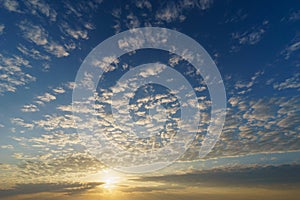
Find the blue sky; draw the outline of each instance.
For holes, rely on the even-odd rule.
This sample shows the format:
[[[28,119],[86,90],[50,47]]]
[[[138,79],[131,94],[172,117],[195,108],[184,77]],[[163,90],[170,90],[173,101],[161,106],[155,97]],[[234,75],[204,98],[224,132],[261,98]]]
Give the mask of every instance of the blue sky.
[[[28,184],[49,184],[67,182],[96,181],[85,178],[100,173],[99,184],[92,184],[91,188],[102,186],[101,175],[107,168],[103,163],[91,156],[84,141],[80,140],[72,111],[72,92],[76,75],[83,61],[92,49],[109,37],[129,29],[149,26],[166,28],[178,31],[187,35],[202,45],[217,65],[224,82],[227,98],[227,115],[222,134],[211,152],[204,159],[199,159],[199,149],[205,129],[209,123],[210,97],[202,78],[195,76],[195,69],[181,58],[166,52],[150,50],[141,50],[123,56],[113,63],[111,70],[105,73],[101,83],[97,85],[98,97],[98,105],[105,108],[99,119],[100,123],[107,124],[110,129],[105,129],[108,135],[117,133],[116,128],[110,121],[110,99],[114,86],[120,77],[134,67],[147,62],[161,62],[169,65],[184,75],[196,92],[201,113],[201,130],[190,147],[180,159],[167,168],[149,175],[164,177],[174,175],[174,179],[181,177],[177,174],[199,173],[203,170],[218,169],[240,169],[249,167],[254,171],[266,166],[279,167],[276,173],[280,171],[280,166],[292,165],[292,169],[300,164],[300,95],[300,5],[298,1],[217,1],[209,0],[149,1],[145,0],[123,1],[92,0],[86,1],[65,1],[59,2],[36,0],[32,1],[0,0],[0,137],[0,178],[5,181],[0,184],[0,191],[13,190]],[[137,104],[139,98],[149,100],[151,96],[158,102],[171,97],[167,88],[150,85],[140,90],[131,100],[131,104]],[[134,192],[134,185],[144,181],[147,188],[148,178],[128,178],[128,189],[120,189],[124,193]],[[145,103],[143,107],[132,111],[136,121],[145,118],[137,111],[146,112]],[[178,106],[178,101],[173,99],[162,105],[167,109]],[[169,122],[175,122],[180,112],[174,112]],[[187,184],[173,181],[177,184],[182,184],[193,191],[196,199],[198,194]],[[89,124],[81,124],[81,129],[88,128]],[[164,180],[158,179],[157,184],[165,184]],[[64,193],[55,189],[52,192]],[[81,187],[75,184],[70,187]]]

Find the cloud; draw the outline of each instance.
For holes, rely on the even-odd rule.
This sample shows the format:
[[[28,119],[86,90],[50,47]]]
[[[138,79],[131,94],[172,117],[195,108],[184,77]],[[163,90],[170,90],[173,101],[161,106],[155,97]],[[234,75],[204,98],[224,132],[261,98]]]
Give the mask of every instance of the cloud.
[[[46,51],[54,55],[59,58],[61,57],[65,57],[69,55],[69,53],[67,52],[65,47],[57,43],[57,42],[52,41],[48,43],[49,44],[44,46],[44,47]]]
[[[135,3],[136,7],[141,9],[146,8],[149,10],[153,9],[152,8],[152,3],[151,5],[150,1],[146,0],[137,0]]]
[[[233,39],[238,41],[238,43],[244,45],[244,44],[251,45],[257,44],[262,39],[265,32],[265,30],[261,28],[262,29],[251,31],[253,32],[246,31],[248,32],[237,32],[232,34],[232,37]]]
[[[201,1],[193,0],[181,0],[183,1],[172,2],[168,2],[167,4],[157,11],[155,16],[156,20],[160,22],[161,21],[169,23],[177,21],[181,22],[185,20],[186,19],[185,14],[184,16],[185,11],[189,11],[190,9],[197,8],[201,10],[201,11],[208,10],[213,4],[213,0],[199,0]]]
[[[174,2],[170,2],[162,9],[157,11],[156,15],[156,19],[159,20],[165,21],[165,22],[169,23],[178,19],[180,15],[180,11],[177,6]]]
[[[244,82],[238,81],[234,86],[237,91],[238,89],[238,94],[245,94],[251,91],[253,86],[257,81],[258,78],[264,74],[262,71],[259,71],[257,72],[252,76],[250,81],[248,82]]]
[[[240,9],[236,11],[231,12],[233,13],[225,14],[226,18],[225,19],[225,23],[235,23],[240,22],[244,20],[248,17],[248,14],[242,9]]]
[[[150,68],[149,67],[145,69],[146,70],[140,72],[139,75],[140,76],[143,78],[154,76],[155,76],[159,75],[162,71],[166,69],[166,66],[165,65],[155,64]]]
[[[14,124],[15,124],[22,127],[32,129],[34,126],[34,124],[28,123],[23,120],[25,119],[19,118],[11,118],[11,123]]]
[[[19,9],[19,5],[18,1],[12,0],[1,0],[0,2],[3,6],[3,7],[9,11],[14,12],[21,13],[21,11]]]
[[[44,55],[39,51],[33,48],[30,49],[21,44],[16,48],[25,55],[31,58],[38,60],[45,60],[49,61],[50,60],[50,56],[46,55]]]
[[[37,45],[46,45],[48,42],[48,35],[45,30],[45,29],[38,25],[34,25],[30,23],[26,20],[24,20],[20,22],[19,27],[23,32],[23,36],[28,40],[36,44]]]
[[[0,70],[0,95],[2,95],[6,92],[15,92],[17,89],[17,87],[25,85],[36,80],[36,78],[25,72],[24,71],[25,68],[29,68],[30,66],[29,61],[26,60],[19,56],[5,57],[4,55],[0,54],[0,65],[1,63]]]
[[[42,26],[38,25],[34,25],[28,21],[24,20],[20,22],[19,27],[22,32],[23,32],[23,37],[29,41],[29,42],[33,42],[35,44],[43,47],[47,52],[52,54],[59,58],[62,57],[68,56],[69,54],[66,50],[66,48],[60,44],[59,44],[51,39],[46,31]]]
[[[273,88],[279,90],[291,89],[295,89],[299,90],[300,88],[300,73],[298,73],[294,74],[291,78],[287,78],[287,79],[280,83],[277,83],[279,82],[273,84]]]
[[[89,182],[85,183],[71,182],[66,182],[64,183],[32,183],[16,184],[13,189],[1,190],[0,191],[0,196],[3,197],[26,194],[47,193],[61,193],[69,195],[73,195],[78,193],[82,193],[94,188],[105,183],[100,182]]]
[[[152,181],[169,184],[172,183],[172,185],[180,185],[183,187],[189,186],[194,187],[206,186],[207,187],[251,187],[276,188],[286,189],[291,188],[295,188],[299,187],[300,183],[300,176],[298,172],[300,168],[300,165],[283,165],[279,166],[264,166],[266,167],[257,166],[238,168],[240,167],[235,167],[216,169],[201,171],[196,171],[188,173],[178,175],[174,174],[170,175],[142,177],[135,180],[145,182],[146,181],[152,182]]]
[[[60,87],[56,87],[58,88],[54,88],[53,91],[54,93],[58,94],[62,94],[66,92],[64,88]]]
[[[2,149],[14,149],[14,146],[12,145],[4,145],[0,146]]]
[[[77,134],[65,133],[62,131],[58,131],[54,132],[54,131],[50,133],[52,134],[43,134],[39,137],[35,137],[28,139],[28,142],[37,145],[35,144],[42,145],[50,145],[60,147],[66,147],[67,145],[76,144],[80,144],[80,142],[79,138]]]
[[[56,99],[56,96],[53,95],[47,92],[43,95],[35,97],[37,98],[35,99],[37,99],[44,103],[47,102],[48,102],[52,101]]]
[[[126,9],[120,8],[112,8],[111,13],[114,18],[115,23],[113,27],[116,33],[120,32],[123,29],[130,29],[140,27],[148,27],[177,22],[183,22],[186,18],[186,14],[188,14],[191,9],[198,9],[198,11],[203,12],[211,7],[213,3],[213,0],[183,0],[175,1],[159,2],[154,8],[150,1],[146,0],[138,0],[131,4],[126,4]]]
[[[46,115],[45,114],[44,119],[42,119],[34,121],[35,124],[44,129],[48,131],[52,130],[56,130],[60,128],[65,129],[72,128],[76,128],[76,127],[74,123],[74,116],[70,114],[62,115],[57,115],[53,114],[55,115]],[[87,125],[86,123],[85,125]],[[82,126],[84,126],[83,124]]]
[[[2,24],[0,24],[0,34],[1,36],[4,32],[5,26]]]
[[[21,109],[22,112],[35,112],[39,111],[38,107],[36,105],[32,104],[27,104],[29,105],[24,105]]]
[[[102,169],[106,168],[101,162],[86,153],[81,153],[77,152],[67,153],[62,151],[63,155],[55,155],[42,160],[38,158],[36,160],[28,161],[22,163],[18,166],[21,173],[23,170],[24,176],[36,181],[43,181],[46,177],[49,181],[53,180],[57,181],[66,180],[74,181],[74,177],[77,177],[79,179],[91,174],[99,172]]]
[[[76,84],[74,83],[76,82],[67,82],[69,83],[65,83],[64,85],[66,89],[73,90]]]
[[[295,21],[300,20],[300,10],[298,10],[293,12],[292,12],[289,17],[289,21]]]
[[[24,3],[27,7],[28,8],[30,13],[36,16],[40,16],[40,14],[41,14],[47,17],[50,21],[55,22],[56,20],[57,15],[56,11],[49,6],[49,4],[48,4],[42,0],[32,0],[28,1],[25,1]]]
[[[254,98],[233,92],[234,96],[229,96],[226,120],[222,133],[218,141],[210,153],[206,157],[206,159],[238,155],[245,155],[251,153],[267,152],[290,151],[299,150],[299,145],[298,132],[300,128],[298,106],[300,106],[299,95],[292,98],[284,97]],[[199,151],[203,141],[196,139],[181,159],[186,161],[199,159]],[[207,125],[210,119],[208,119],[201,117],[201,122]],[[202,131],[206,135],[206,129]]]
[[[201,9],[204,10],[208,9],[212,6],[213,2],[213,0],[200,0],[199,3]]]
[[[281,54],[284,55],[285,59],[289,59],[291,56],[293,54],[300,49],[300,41],[296,40],[298,41],[295,41],[287,47],[286,46],[285,50],[282,51]]]
[[[258,101],[254,102],[253,103],[250,107],[251,107],[251,109],[246,111],[242,118],[246,119],[249,123],[253,122],[253,120],[266,121],[272,118],[276,117],[276,109],[271,105],[269,100],[263,99],[259,99]]]
[[[88,39],[88,34],[87,30],[82,29],[78,28],[75,29],[71,27],[71,25],[69,23],[65,22],[66,23],[62,23],[61,28],[62,32],[63,32],[68,35],[74,38],[75,39]]]
[[[240,31],[231,33],[231,37],[234,44],[231,48],[232,51],[236,51],[240,50],[240,47],[244,45],[255,45],[257,44],[263,39],[268,27],[269,22],[268,20],[264,20],[261,25],[252,26],[249,30],[244,31]]]

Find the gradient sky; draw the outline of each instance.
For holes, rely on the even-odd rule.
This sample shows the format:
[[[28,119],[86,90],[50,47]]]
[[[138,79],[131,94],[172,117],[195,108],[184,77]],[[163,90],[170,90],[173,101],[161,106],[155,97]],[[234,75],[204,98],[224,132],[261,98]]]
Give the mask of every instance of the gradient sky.
[[[0,0],[0,180],[0,199],[140,199],[298,199],[300,182],[300,69],[300,1],[229,1],[198,0],[158,1],[138,0],[128,1],[90,0],[84,1]],[[98,116],[99,123],[107,128],[102,131],[119,144],[128,142],[126,148],[131,147],[135,142],[131,143],[122,138],[111,120],[110,98],[120,77],[134,67],[144,63],[161,62],[173,67],[188,80],[196,92],[198,99],[197,107],[201,110],[201,124],[195,140],[183,156],[173,164],[161,170],[145,174],[123,174],[114,171],[91,155],[88,149],[92,146],[79,138],[78,131],[88,128],[91,124],[81,124],[78,130],[72,111],[72,92],[77,71],[90,51],[103,41],[113,35],[129,29],[149,26],[173,29],[185,34],[200,43],[214,60],[222,76],[227,96],[227,114],[224,128],[217,144],[205,158],[199,159],[199,148],[209,123],[211,101],[205,84],[193,67],[182,58],[166,52],[155,50],[140,50],[111,61],[111,68],[105,72],[102,82],[97,86],[97,106],[104,109]],[[139,102],[158,102],[166,109],[178,108],[178,103],[167,88],[156,85],[145,85],[132,97],[130,102],[136,109]],[[144,120],[147,116],[146,103],[141,108],[133,110],[132,116],[136,122]],[[173,124],[180,113],[176,111],[170,115],[169,123]],[[160,70],[154,66],[145,76],[155,73]],[[162,138],[156,145],[164,145]],[[151,127],[156,132],[158,127]],[[176,126],[170,126],[176,130]]]

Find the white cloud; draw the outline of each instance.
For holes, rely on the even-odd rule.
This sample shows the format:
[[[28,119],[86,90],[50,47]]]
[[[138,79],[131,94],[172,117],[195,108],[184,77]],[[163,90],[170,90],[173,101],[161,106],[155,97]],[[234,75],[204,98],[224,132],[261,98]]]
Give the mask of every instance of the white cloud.
[[[285,57],[285,59],[289,59],[292,54],[300,49],[300,41],[297,41],[295,42],[290,45],[283,51],[282,51],[281,55],[282,53]]]
[[[280,127],[291,129],[296,129],[294,128],[299,127],[300,121],[300,119],[299,114],[298,114],[295,112],[288,112],[290,113],[286,113],[288,114],[278,122],[277,125]]]
[[[45,29],[40,26],[36,25],[34,25],[25,20],[23,21],[21,21],[20,25],[19,23],[19,27],[23,32],[23,36],[28,40],[36,44],[37,45],[46,45],[48,42],[48,35],[45,30]]]
[[[25,85],[31,82],[36,80],[36,78],[27,73],[23,71],[25,67],[30,67],[29,62],[21,57],[17,56],[10,57],[6,57],[1,54],[0,55],[0,95],[3,95],[3,93],[8,92],[15,92],[19,86]]]
[[[74,116],[72,114],[68,114],[64,115],[45,115],[45,118],[43,119],[37,120],[33,123],[47,131],[57,130],[62,128],[63,129],[76,128],[74,121],[75,116]],[[86,125],[88,124],[84,124]],[[85,126],[87,127],[89,126]]]
[[[177,6],[174,2],[170,2],[172,3],[168,3],[163,9],[157,11],[156,15],[155,15],[157,20],[161,20],[169,23],[178,19],[180,15],[180,11]]]
[[[14,146],[10,145],[2,145],[1,148],[4,149],[14,149]]]
[[[151,76],[156,76],[162,72],[166,67],[165,65],[161,65],[153,64],[153,66],[151,68],[149,67],[139,73],[139,75],[143,77],[144,78]]]
[[[240,101],[240,97],[230,97],[228,101],[231,105],[233,107],[237,106]]]
[[[252,32],[247,31],[242,33],[238,32],[232,34],[232,37],[233,39],[238,41],[240,45],[241,44],[245,44],[252,45],[256,44],[261,41],[265,32],[265,30],[261,28],[262,29],[251,31]]]
[[[158,22],[165,22],[169,23],[171,22],[178,21],[182,22],[187,18],[184,14],[184,12],[194,8],[197,8],[203,11],[208,9],[212,6],[213,2],[213,0],[199,0],[201,1],[193,0],[182,0],[180,1],[170,2],[166,4],[163,8],[157,11],[155,17]]]
[[[49,44],[44,46],[44,47],[46,51],[58,57],[58,58],[63,57],[65,57],[69,55],[70,54],[66,51],[65,47],[53,41],[52,41],[48,43]]]
[[[0,35],[3,34],[5,27],[3,24],[0,24]]]
[[[176,55],[174,56],[173,56],[170,58],[168,62],[170,66],[171,65],[173,67],[179,63],[182,59],[180,56]]]
[[[235,43],[231,48],[232,51],[238,51],[242,45],[253,45],[257,44],[263,39],[265,34],[268,27],[269,22],[268,20],[264,20],[261,24],[262,25],[257,25],[252,27],[248,30],[244,31],[240,31],[232,33],[231,34],[232,39]]]
[[[201,0],[199,1],[200,7],[203,11],[204,10],[208,9],[212,6],[213,2],[213,0]]]
[[[147,8],[149,10],[153,9],[152,8],[152,7],[151,3],[147,0],[137,0],[135,3],[137,8],[142,8],[140,9]]]
[[[291,21],[295,21],[300,20],[300,10],[297,11],[294,12],[293,11],[289,17],[290,22]]]
[[[57,14],[55,10],[50,7],[49,4],[48,4],[42,0],[28,0],[30,1],[25,1],[24,3],[27,7],[28,8],[30,13],[34,15],[39,16],[39,14],[41,14],[49,18],[51,22],[52,21],[56,21]]]
[[[39,60],[50,60],[50,57],[48,55],[44,55],[39,51],[35,49],[31,48],[32,49],[29,49],[23,45],[21,44],[16,48],[25,55],[34,59]]]
[[[69,144],[76,144],[81,143],[77,134],[71,134],[69,133],[67,134],[62,131],[56,131],[58,132],[54,132],[51,134],[44,134],[39,137],[35,137],[28,139],[28,141],[34,143],[51,145],[60,147],[64,147]]]
[[[70,24],[65,22],[66,23],[62,23],[61,28],[62,32],[63,32],[72,37],[76,39],[88,39],[88,32],[86,30],[78,28],[75,29],[70,26]]]
[[[109,56],[105,57],[101,60],[96,60],[98,59],[93,60],[93,66],[98,67],[105,72],[108,72],[113,71],[117,68],[113,65],[117,65],[119,63],[119,59],[117,57],[113,56]]]
[[[19,9],[19,5],[18,1],[12,0],[1,0],[0,2],[3,6],[3,7],[12,12],[22,13],[21,12]]]
[[[38,96],[36,98],[41,101],[44,102],[49,102],[54,100],[57,98],[55,96],[49,93],[45,93],[44,95]]]
[[[71,90],[73,90],[74,89],[76,84],[74,83],[76,82],[69,82],[65,84],[64,83],[65,88]]]
[[[289,78],[287,78],[287,79],[280,83],[275,83],[273,86],[273,88],[278,90],[291,89],[296,89],[300,90],[300,73],[295,73],[293,77]]]
[[[66,92],[65,91],[62,87],[56,87],[58,88],[54,88],[53,91],[54,92],[58,94],[62,94]]]
[[[251,105],[251,109],[247,111],[246,112],[243,116],[243,118],[249,120],[247,121],[251,123],[254,120],[262,121],[266,121],[270,119],[270,118],[274,118],[276,111],[273,105],[275,104],[270,104],[270,101],[269,101],[261,99]]]
[[[28,123],[23,120],[25,119],[19,118],[12,118],[11,121],[12,124],[15,124],[20,126],[26,128],[32,129],[34,126],[34,124]]]
[[[263,72],[261,71],[256,72],[253,76],[252,76],[250,81],[248,82],[244,82],[238,81],[234,86],[236,90],[241,90],[237,92],[239,93],[237,94],[244,94],[251,91],[252,89],[252,87],[255,83],[257,78],[261,76],[262,74],[263,76]]]
[[[29,105],[24,105],[21,109],[22,112],[35,112],[39,111],[38,107],[36,105],[32,104],[27,104]]]
[[[127,27],[130,29],[136,28],[140,27],[140,23],[139,18],[132,13],[131,12],[128,16],[127,14]]]
[[[29,41],[32,42],[37,45],[41,46],[48,52],[58,57],[64,57],[69,55],[64,46],[50,39],[47,32],[46,31],[43,27],[38,25],[34,25],[26,20],[20,22],[19,27],[23,33],[23,37]]]

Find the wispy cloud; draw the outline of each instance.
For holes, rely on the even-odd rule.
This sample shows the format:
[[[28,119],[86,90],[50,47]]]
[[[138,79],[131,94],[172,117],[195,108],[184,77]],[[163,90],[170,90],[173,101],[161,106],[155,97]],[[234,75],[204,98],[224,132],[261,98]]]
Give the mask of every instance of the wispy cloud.
[[[39,46],[41,46],[48,52],[58,57],[64,57],[69,55],[69,54],[64,46],[52,40],[46,31],[42,26],[38,25],[34,25],[28,21],[24,20],[20,22],[19,27],[20,29],[23,33],[23,37],[29,41]]]
[[[88,39],[88,30],[87,32],[86,28],[78,28],[80,27],[75,28],[71,27],[71,25],[69,23],[65,22],[63,23],[62,23],[61,27],[61,31],[70,36],[74,38],[75,39]]]
[[[212,5],[214,1],[212,0],[200,0],[199,3],[201,9],[204,10],[209,9]]]
[[[11,121],[11,123],[17,125],[21,127],[26,128],[32,129],[34,126],[34,124],[25,122],[24,119],[20,118],[12,118]]]
[[[27,7],[28,11],[29,12],[34,15],[36,16],[40,16],[40,14],[44,15],[45,16],[51,21],[56,21],[57,14],[55,10],[54,9],[50,7],[51,6],[44,1],[42,0],[31,0],[29,1],[24,1],[24,3]]]
[[[290,22],[291,21],[295,21],[300,20],[300,10],[299,10],[292,12],[289,17]]]
[[[24,54],[24,55],[37,60],[45,60],[49,61],[50,60],[50,56],[42,54],[41,52],[33,48],[29,49],[30,48],[23,46],[25,45],[20,44],[17,48],[20,52]]]
[[[268,20],[264,20],[261,25],[257,25],[250,28],[250,30],[242,31],[235,32],[231,33],[231,37],[234,43],[238,43],[236,44],[235,44],[230,48],[234,51],[238,51],[242,45],[255,45],[259,43],[263,38],[267,30],[267,29],[269,22]]]
[[[34,25],[26,20],[22,21],[21,22],[19,25],[19,27],[23,32],[23,36],[28,40],[36,44],[37,45],[46,45],[48,42],[48,35],[45,30],[45,29],[38,25]]]
[[[19,9],[19,5],[18,1],[12,0],[1,0],[0,2],[3,6],[3,7],[9,11],[14,12],[21,13],[21,11]]]
[[[36,105],[32,104],[27,104],[29,105],[24,105],[21,109],[22,112],[35,112],[39,111],[38,107]]]
[[[156,18],[157,20],[161,20],[169,23],[170,22],[177,20],[180,15],[180,11],[177,6],[174,2],[171,2],[167,4],[167,6],[160,10],[156,13]]]
[[[238,93],[239,94],[244,94],[250,92],[252,90],[252,86],[257,82],[257,78],[258,78],[263,75],[263,72],[259,71],[260,72],[257,72],[252,76],[250,81],[248,82],[243,81],[242,83],[242,81],[238,81],[234,86]]]
[[[282,82],[279,83],[277,82],[273,84],[273,88],[278,90],[293,89],[297,89],[299,92],[300,88],[300,73],[297,73],[292,76],[293,77],[288,78]]]
[[[232,34],[232,38],[236,40],[238,40],[239,44],[248,44],[253,45],[257,43],[261,40],[263,35],[265,32],[265,30],[264,29],[260,29],[252,32],[234,33]]]
[[[0,78],[0,95],[2,95],[6,92],[15,92],[17,89],[17,87],[25,85],[36,80],[36,78],[29,74],[24,71],[26,68],[30,67],[29,61],[24,59],[20,56],[6,57],[4,55],[0,54],[0,65],[1,63],[0,70],[1,73]]]
[[[41,95],[36,97],[37,100],[38,98],[39,102],[40,102],[44,103],[52,101],[56,99],[56,96],[55,96],[51,94],[46,92],[45,94]]]
[[[0,24],[0,34],[1,36],[4,32],[5,26],[2,24]]]
[[[45,193],[45,192],[50,194],[53,193],[59,193],[63,194],[72,195],[85,192],[98,186],[104,184],[100,182],[75,183],[73,182],[67,182],[65,183],[37,183],[19,184],[15,185],[13,189],[1,190],[0,191],[0,195],[3,197],[7,197],[17,195],[28,194]]]
[[[299,50],[300,48],[300,41],[295,39],[294,39],[292,43],[285,48],[281,53],[285,58],[285,59],[289,59],[291,56],[293,54]]]
[[[281,166],[269,166],[261,167],[263,166],[239,167],[233,167],[217,169],[201,171],[196,171],[184,174],[159,176],[147,177],[142,177],[137,181],[152,181],[176,184],[180,185],[183,187],[190,186],[194,187],[199,186],[204,186],[216,187],[220,186],[233,187],[251,187],[255,186],[260,185],[260,187],[268,188],[277,187],[277,188],[284,187],[287,183],[287,187],[291,187],[295,188],[300,185],[300,179],[299,175],[297,171],[300,167],[299,165],[283,165]]]

